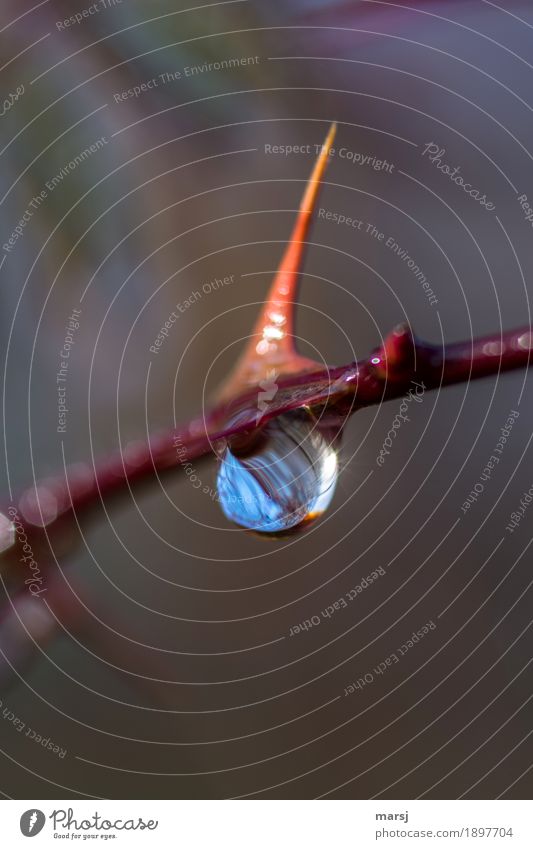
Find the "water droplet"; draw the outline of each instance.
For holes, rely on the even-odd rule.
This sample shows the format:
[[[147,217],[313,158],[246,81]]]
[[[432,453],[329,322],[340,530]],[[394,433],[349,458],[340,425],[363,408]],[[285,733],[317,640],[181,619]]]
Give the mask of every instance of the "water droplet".
[[[484,344],[482,349],[484,354],[491,356],[500,356],[504,352],[505,348],[504,343],[497,341],[492,341]]]
[[[327,509],[333,496],[338,475],[337,452],[319,429],[315,418],[305,411],[295,411],[280,416],[269,422],[255,437],[248,450],[242,448],[231,450],[227,446],[222,456],[218,473],[217,484],[220,505],[227,518],[246,529],[266,533],[280,533],[317,518]]]
[[[1,513],[0,514],[0,553],[12,547],[15,541],[15,530],[13,522],[8,517]]]
[[[53,491],[51,486],[47,486],[44,481],[34,488],[26,490],[21,497],[19,503],[19,509],[26,521],[39,527],[45,527],[55,521],[60,511],[60,506],[57,498]]]
[[[533,333],[528,332],[521,335],[518,339],[518,345],[521,349],[525,350],[529,350],[533,348]]]

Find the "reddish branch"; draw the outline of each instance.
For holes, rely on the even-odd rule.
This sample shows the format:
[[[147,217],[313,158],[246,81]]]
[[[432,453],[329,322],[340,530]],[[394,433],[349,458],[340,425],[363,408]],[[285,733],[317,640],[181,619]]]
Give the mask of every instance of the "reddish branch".
[[[439,347],[415,340],[406,327],[398,327],[386,338],[383,346],[362,362],[279,378],[277,394],[262,414],[260,426],[281,413],[303,406],[323,407],[340,421],[361,407],[373,405],[404,395],[412,381],[423,382],[426,391],[530,365],[533,334],[527,326],[507,333]],[[212,453],[216,442],[257,428],[257,398],[262,389],[258,386],[210,411],[203,420],[195,419],[193,423],[154,437],[141,446],[136,442],[84,472],[80,472],[79,463],[56,478],[49,478],[26,490],[15,504],[25,527],[46,525],[47,530],[73,512],[78,513],[99,503],[101,498],[124,491],[140,481],[154,479],[154,473],[174,468],[179,469],[184,463]]]
[[[427,391],[529,365],[533,336],[529,327],[466,342],[438,347],[416,340],[407,326],[397,327],[367,360],[328,369],[297,354],[293,336],[293,316],[298,282],[311,221],[335,128],[331,128],[304,195],[290,242],[243,357],[218,394],[214,408],[192,423],[150,438],[146,443],[132,442],[121,452],[103,460],[93,468],[76,463],[64,473],[30,487],[0,514],[1,577],[14,585],[15,593],[0,615],[0,682],[5,683],[12,671],[6,659],[10,658],[19,674],[32,659],[33,647],[28,635],[41,645],[53,637],[57,629],[56,618],[68,628],[84,631],[85,639],[94,645],[92,618],[75,602],[62,574],[50,568],[56,557],[72,548],[78,536],[74,520],[113,494],[127,493],[134,484],[153,481],[160,472],[180,469],[185,463],[212,454],[219,440],[242,440],[277,415],[302,406],[317,408],[326,419],[341,429],[347,417],[359,408],[405,395],[414,380]],[[265,410],[263,399],[258,423],[258,399],[263,397],[261,382],[274,376],[277,391]],[[21,587],[34,564],[38,580],[47,572],[46,595],[37,594],[43,585]],[[112,657],[118,667],[128,668],[127,648],[111,645]]]
[[[412,381],[423,382],[425,389],[430,390],[511,369],[529,366],[533,335],[529,327],[471,341],[438,347],[415,339],[407,326],[396,327],[369,359],[360,362],[328,369],[298,354],[293,338],[293,315],[307,237],[335,130],[332,126],[314,168],[303,197],[292,235],[267,299],[244,354],[233,373],[220,390],[215,406],[202,418],[180,428],[155,436],[144,444],[132,443],[123,452],[104,459],[93,468],[76,465],[57,477],[44,480],[26,490],[14,505],[32,545],[47,547],[48,533],[58,528],[63,538],[72,516],[97,505],[111,494],[126,492],[136,482],[153,480],[156,472],[181,468],[184,463],[213,453],[214,444],[255,430],[276,415],[303,406],[316,407],[341,427],[346,417],[359,408],[401,396],[408,390]],[[261,381],[270,377],[275,374],[277,392],[257,422],[258,397],[261,392]],[[5,561],[17,562],[17,545],[9,546],[8,531],[0,528],[0,541],[4,537]]]
[[[446,346],[442,348],[413,340],[407,328],[398,328],[389,335],[380,349],[363,362],[307,374],[290,376],[280,380],[277,394],[262,417],[262,423],[283,412],[304,405],[319,406],[333,414],[340,423],[355,410],[403,395],[410,387],[412,381],[423,382],[426,391],[529,365],[533,335],[527,327],[504,334]],[[94,470],[81,475],[79,464],[67,470],[67,475],[44,481],[39,485],[45,496],[37,505],[34,486],[25,491],[15,504],[36,559],[43,574],[51,564],[49,540],[67,546],[74,516],[96,505],[113,493],[127,492],[136,482],[155,480],[155,472],[181,468],[184,449],[190,461],[213,452],[213,441],[256,429],[258,387],[208,413],[200,433],[198,421],[154,438],[140,448],[138,443],[99,463]],[[0,683],[6,687],[12,671],[3,658],[10,657],[20,675],[32,659],[34,648],[24,629],[41,645],[55,635],[56,620],[26,588],[18,591],[0,615]],[[60,573],[47,578],[47,602],[65,626],[79,632],[82,625],[89,643],[93,638],[91,617],[73,603],[73,596]],[[17,543],[3,553],[2,572],[12,568],[15,575],[20,574],[21,545]],[[127,668],[122,647],[117,645],[112,657],[118,666]],[[18,576],[16,585],[23,583]]]

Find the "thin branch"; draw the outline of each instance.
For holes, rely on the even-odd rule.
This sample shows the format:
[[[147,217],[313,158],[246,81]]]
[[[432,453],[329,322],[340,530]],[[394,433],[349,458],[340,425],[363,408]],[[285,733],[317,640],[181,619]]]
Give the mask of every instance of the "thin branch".
[[[357,409],[403,395],[414,381],[423,383],[426,391],[512,369],[529,366],[533,336],[528,326],[507,333],[440,347],[416,340],[407,326],[400,326],[391,332],[380,349],[363,362],[328,369],[298,354],[295,348],[293,329],[297,285],[304,258],[306,240],[335,132],[333,124],[318,157],[302,198],[292,235],[249,343],[235,370],[219,391],[215,405],[203,418],[151,438],[144,445],[136,442],[94,466],[75,464],[62,474],[42,481],[26,489],[14,505],[9,505],[0,517],[0,552],[4,552],[2,567],[17,566],[21,539],[33,547],[45,551],[49,548],[50,533],[61,547],[72,536],[72,517],[97,505],[112,494],[127,493],[134,483],[155,480],[155,473],[182,468],[187,463],[212,454],[217,443],[256,430],[277,415],[303,406],[320,408],[321,415],[341,429],[346,418]],[[261,382],[273,373],[275,377],[275,394],[271,402],[265,403]],[[18,534],[13,534],[13,521],[18,521]]]
[[[66,475],[46,479],[24,491],[14,506],[27,534],[35,536],[56,526],[63,528],[68,515],[94,507],[111,495],[128,491],[129,487],[143,481],[155,480],[155,474],[171,469],[179,470],[185,463],[213,453],[216,443],[256,429],[278,415],[303,406],[322,408],[341,423],[351,414],[361,408],[403,396],[415,380],[428,391],[530,365],[533,334],[527,326],[507,333],[439,347],[414,339],[406,327],[398,327],[386,338],[383,346],[363,362],[280,378],[276,395],[262,412],[259,425],[257,419],[257,400],[262,388],[257,386],[230,402],[214,408],[204,418],[154,437],[141,446],[136,442],[126,446],[123,454],[117,453],[104,459],[91,470],[88,466],[81,473],[79,463],[67,469]]]

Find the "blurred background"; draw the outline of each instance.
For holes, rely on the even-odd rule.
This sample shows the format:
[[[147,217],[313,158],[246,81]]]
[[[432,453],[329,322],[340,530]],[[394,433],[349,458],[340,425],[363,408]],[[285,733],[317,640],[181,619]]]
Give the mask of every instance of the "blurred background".
[[[231,0],[206,4],[104,0],[75,2],[3,0],[0,16],[2,39],[0,341],[3,363],[4,497],[68,464],[83,463],[198,415],[241,351],[290,232],[304,183],[332,120],[339,127],[302,277],[297,326],[303,352],[337,365],[365,356],[396,323],[406,320],[421,338],[440,344],[529,324],[533,233],[522,204],[533,201],[532,7],[526,2],[356,2]],[[63,613],[56,618],[20,617],[10,605],[21,579],[3,581],[1,763],[0,791],[12,798],[204,798],[416,798],[529,798],[532,787],[530,516],[512,534],[505,528],[531,483],[531,379],[518,371],[428,394],[411,408],[383,468],[375,462],[400,405],[395,401],[356,413],[345,428],[338,489],[330,512],[304,535],[271,541],[245,534],[225,520],[215,499],[193,487],[179,470],[80,521],[72,548],[56,543],[52,570]],[[518,412],[498,464],[471,507],[463,510],[513,411]],[[66,339],[69,346],[64,429],[58,433],[57,379]],[[328,618],[320,614],[379,568],[385,573]],[[429,621],[436,625],[393,664],[386,661]],[[149,349],[177,304],[181,313],[156,354]],[[215,487],[215,458],[196,468],[205,487]],[[457,170],[478,194],[468,195],[438,164]],[[17,729],[12,714],[60,752]],[[290,637],[291,628],[314,617],[321,623]],[[74,309],[78,326],[67,339]],[[336,224],[340,215],[361,225]],[[349,683],[365,682],[345,696]]]

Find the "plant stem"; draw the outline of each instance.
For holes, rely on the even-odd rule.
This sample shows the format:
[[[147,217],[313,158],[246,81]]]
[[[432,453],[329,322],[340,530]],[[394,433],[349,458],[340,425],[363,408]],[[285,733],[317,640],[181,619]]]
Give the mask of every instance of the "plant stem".
[[[358,409],[405,395],[413,381],[422,382],[426,391],[530,365],[533,334],[527,326],[505,333],[439,347],[414,339],[407,328],[402,326],[395,329],[369,358],[359,363],[280,378],[277,393],[262,415],[261,424],[284,412],[304,406],[324,407],[342,420]],[[69,515],[92,508],[111,495],[127,491],[134,484],[155,479],[153,474],[180,467],[213,452],[213,443],[257,428],[257,398],[261,388],[257,387],[228,403],[216,406],[203,419],[156,436],[142,444],[136,442],[126,446],[123,454],[114,454],[91,468],[87,464],[81,472],[79,464],[67,468],[67,474],[44,480],[24,491],[14,505],[26,533],[31,537],[61,525]]]

